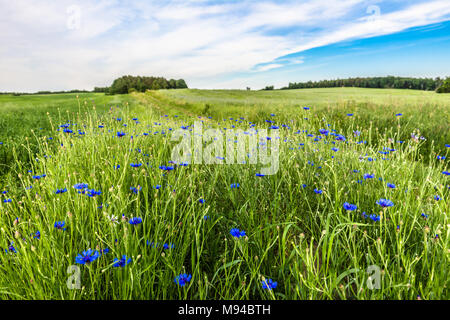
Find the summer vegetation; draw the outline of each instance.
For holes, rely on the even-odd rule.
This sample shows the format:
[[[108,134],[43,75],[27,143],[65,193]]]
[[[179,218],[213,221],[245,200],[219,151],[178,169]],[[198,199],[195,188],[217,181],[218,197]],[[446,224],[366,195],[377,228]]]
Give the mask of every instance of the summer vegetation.
[[[188,90],[161,90],[112,96],[99,93],[21,96],[0,95],[0,158],[2,169],[0,184],[0,299],[448,299],[449,249],[449,185],[448,156],[450,145],[448,128],[450,103],[446,96],[424,91],[341,88],[272,91]],[[222,131],[242,129],[241,135],[251,135],[263,127],[279,137],[279,172],[270,176],[261,175],[261,165],[200,165],[172,162],[171,151],[178,142],[171,140],[171,132],[181,128],[189,133],[195,121],[203,121],[203,127],[217,128]],[[369,268],[379,268],[380,288],[368,287]],[[257,148],[269,148],[272,140],[262,139]],[[247,150],[249,160],[258,150]]]
[[[281,89],[285,89],[320,88],[341,87],[379,88],[394,89],[408,89],[434,91],[437,90],[438,93],[450,92],[448,89],[446,92],[445,88],[449,88],[450,78],[447,78],[444,85],[444,79],[438,78],[433,79],[429,78],[413,78],[389,76],[387,77],[380,77],[354,78],[330,80],[323,80],[315,82],[311,81],[300,83],[291,83],[286,87]]]

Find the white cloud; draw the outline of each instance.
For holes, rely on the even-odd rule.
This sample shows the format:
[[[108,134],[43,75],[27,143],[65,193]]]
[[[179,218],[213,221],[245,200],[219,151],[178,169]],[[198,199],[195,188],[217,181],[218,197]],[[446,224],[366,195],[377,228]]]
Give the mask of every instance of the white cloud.
[[[206,1],[100,1],[0,0],[0,7],[3,17],[0,21],[0,42],[4,45],[0,49],[0,91],[33,91],[47,89],[89,89],[101,85],[109,85],[115,77],[125,74],[158,75],[177,78],[184,78],[193,86],[204,84],[211,87],[233,83],[231,79],[223,80],[224,76],[248,72],[263,72],[289,64],[304,63],[302,58],[283,60],[278,58],[287,54],[346,40],[392,33],[411,27],[430,24],[448,19],[450,14],[450,2],[442,0],[424,1],[415,1],[413,5],[400,7],[395,12],[383,13],[383,2],[377,3],[381,8],[381,16],[377,20],[367,19],[366,8],[375,1],[355,0],[345,0],[333,2],[322,0],[290,1],[286,2],[250,1],[211,4]],[[80,9],[79,28],[71,29],[67,27],[74,19],[73,11],[67,12],[72,5]]]

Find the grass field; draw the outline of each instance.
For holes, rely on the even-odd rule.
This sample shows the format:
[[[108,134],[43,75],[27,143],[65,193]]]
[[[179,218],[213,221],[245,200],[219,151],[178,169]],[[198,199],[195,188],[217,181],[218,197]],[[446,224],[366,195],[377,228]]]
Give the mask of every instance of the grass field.
[[[448,168],[450,96],[418,91],[345,88],[278,91],[165,90],[116,96],[96,94],[0,97],[0,159],[2,167],[0,185],[0,299],[448,299],[449,249],[449,193]],[[194,137],[199,121],[207,128],[217,128],[223,135],[233,129],[239,135],[253,136],[267,128],[271,139],[263,138],[254,149],[246,149],[246,164],[226,165],[222,157],[214,158],[216,164],[173,163],[171,154],[177,143],[170,138],[180,128]],[[279,170],[273,175],[261,175],[263,165],[249,163],[258,153],[268,149],[279,154]]]

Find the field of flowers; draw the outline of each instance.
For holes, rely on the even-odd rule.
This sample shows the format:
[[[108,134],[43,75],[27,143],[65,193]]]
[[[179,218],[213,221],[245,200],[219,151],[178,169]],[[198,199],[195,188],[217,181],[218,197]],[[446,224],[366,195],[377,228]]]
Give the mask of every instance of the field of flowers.
[[[174,90],[118,96],[88,95],[73,96],[61,103],[68,107],[67,112],[48,112],[43,105],[57,96],[43,97],[42,105],[46,128],[15,138],[3,136],[0,145],[3,173],[0,186],[0,299],[448,299],[449,249],[449,184],[448,153],[450,145],[448,127],[449,102],[429,103],[413,108],[391,97],[390,103],[352,101],[340,95],[335,101],[307,102],[291,97],[306,92],[297,89],[284,93],[293,96],[266,101],[259,110],[245,104],[257,105],[265,95],[278,93],[254,92],[228,93],[229,103],[217,101],[217,92]],[[177,163],[170,157],[177,142],[171,140],[172,132],[179,129],[192,133],[196,122],[201,122],[204,128],[216,128],[221,132],[242,129],[243,134],[251,136],[266,128],[271,137],[258,140],[258,149],[268,148],[278,140],[279,170],[273,175],[260,174],[263,165],[246,163],[227,165],[223,157],[217,157],[217,164]],[[27,99],[9,96],[10,104],[27,105]],[[6,126],[27,127],[4,117]],[[251,159],[259,150],[248,149],[245,156]],[[0,115],[5,104],[5,97],[0,97]]]

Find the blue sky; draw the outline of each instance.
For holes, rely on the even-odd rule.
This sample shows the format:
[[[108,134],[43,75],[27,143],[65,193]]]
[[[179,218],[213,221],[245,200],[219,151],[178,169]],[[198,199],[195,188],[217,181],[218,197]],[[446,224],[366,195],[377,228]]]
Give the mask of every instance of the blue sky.
[[[126,74],[163,76],[169,78],[184,78],[192,88],[261,88],[267,85],[284,86],[291,82],[349,77],[394,75],[423,77],[450,76],[450,0],[412,0],[368,1],[364,0],[242,1],[210,1],[196,0],[174,1],[100,1],[0,0],[0,43],[0,91],[24,91],[82,89],[91,89],[95,86],[108,86],[114,78]]]

